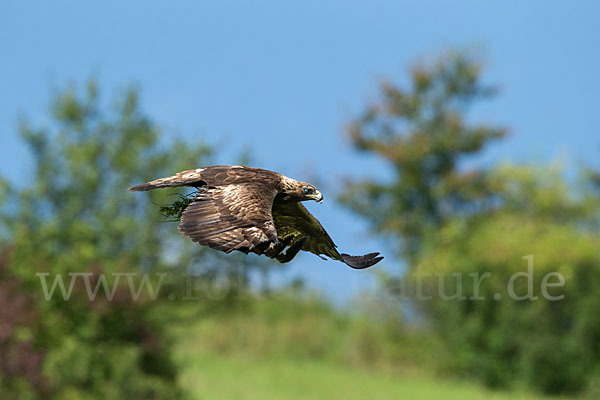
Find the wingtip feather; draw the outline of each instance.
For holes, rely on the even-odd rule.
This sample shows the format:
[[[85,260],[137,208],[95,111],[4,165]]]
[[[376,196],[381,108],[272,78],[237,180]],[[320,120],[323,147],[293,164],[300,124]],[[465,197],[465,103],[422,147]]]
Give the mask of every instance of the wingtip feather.
[[[127,189],[130,191],[136,192],[139,191],[147,191],[154,187],[153,186],[146,183],[144,184],[143,184],[132,186]]]

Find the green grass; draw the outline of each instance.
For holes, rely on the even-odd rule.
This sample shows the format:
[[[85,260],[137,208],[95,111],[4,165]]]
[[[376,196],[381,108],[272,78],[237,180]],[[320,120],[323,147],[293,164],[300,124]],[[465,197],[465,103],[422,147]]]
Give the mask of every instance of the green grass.
[[[239,355],[196,354],[181,348],[180,357],[183,367],[182,385],[195,399],[202,400],[216,399],[259,400],[310,400],[325,399],[369,400],[390,399],[433,400],[437,399],[476,400],[482,399],[503,400],[525,399],[530,400],[543,398],[529,394],[493,392],[473,384],[426,377],[412,372],[405,376],[389,375],[358,370],[322,361],[283,359],[262,359]]]
[[[422,354],[425,347],[430,357],[440,356],[440,349],[426,337],[403,330],[400,325],[386,328],[381,324],[353,318],[339,314],[317,302],[256,299],[241,311],[188,316],[189,325],[175,327],[173,333],[177,336],[176,358],[181,367],[180,384],[195,400],[318,400],[352,399],[361,400],[397,399],[426,400],[446,399],[469,400],[489,399],[496,400],[532,400],[549,398],[526,392],[492,391],[477,383],[437,377],[430,373],[430,364]]]

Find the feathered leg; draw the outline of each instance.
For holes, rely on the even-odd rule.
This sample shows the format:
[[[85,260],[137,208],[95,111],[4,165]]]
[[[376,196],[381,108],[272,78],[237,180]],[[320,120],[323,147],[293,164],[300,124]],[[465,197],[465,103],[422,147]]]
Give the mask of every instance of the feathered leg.
[[[285,239],[275,244],[274,244],[264,251],[264,254],[270,258],[274,258],[278,256],[289,244],[293,238],[294,237],[290,236]]]
[[[293,245],[284,253],[277,255],[277,260],[282,263],[286,263],[292,260],[298,253],[302,248],[307,238],[305,237]]]

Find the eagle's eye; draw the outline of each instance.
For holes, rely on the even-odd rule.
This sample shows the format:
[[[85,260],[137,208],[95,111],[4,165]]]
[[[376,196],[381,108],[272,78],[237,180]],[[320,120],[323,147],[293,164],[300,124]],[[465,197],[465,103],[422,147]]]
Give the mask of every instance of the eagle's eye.
[[[303,187],[303,191],[305,195],[313,194],[314,190],[314,189],[309,187],[305,187],[304,189]]]

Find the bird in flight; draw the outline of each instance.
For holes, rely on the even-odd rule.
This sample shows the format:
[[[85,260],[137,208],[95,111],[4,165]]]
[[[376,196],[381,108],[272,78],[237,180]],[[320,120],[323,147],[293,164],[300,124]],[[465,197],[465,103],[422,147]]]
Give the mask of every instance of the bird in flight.
[[[181,215],[179,231],[201,245],[228,253],[235,250],[245,253],[263,254],[282,263],[291,261],[300,250],[311,252],[322,258],[326,257],[343,262],[356,270],[369,267],[384,259],[377,253],[355,256],[337,252],[335,244],[318,220],[300,203],[309,200],[322,202],[323,196],[316,187],[308,183],[295,180],[273,171],[243,166],[212,166],[183,171],[169,177],[158,179],[128,189],[132,191],[146,191],[159,188],[189,186],[197,189],[197,193]]]

